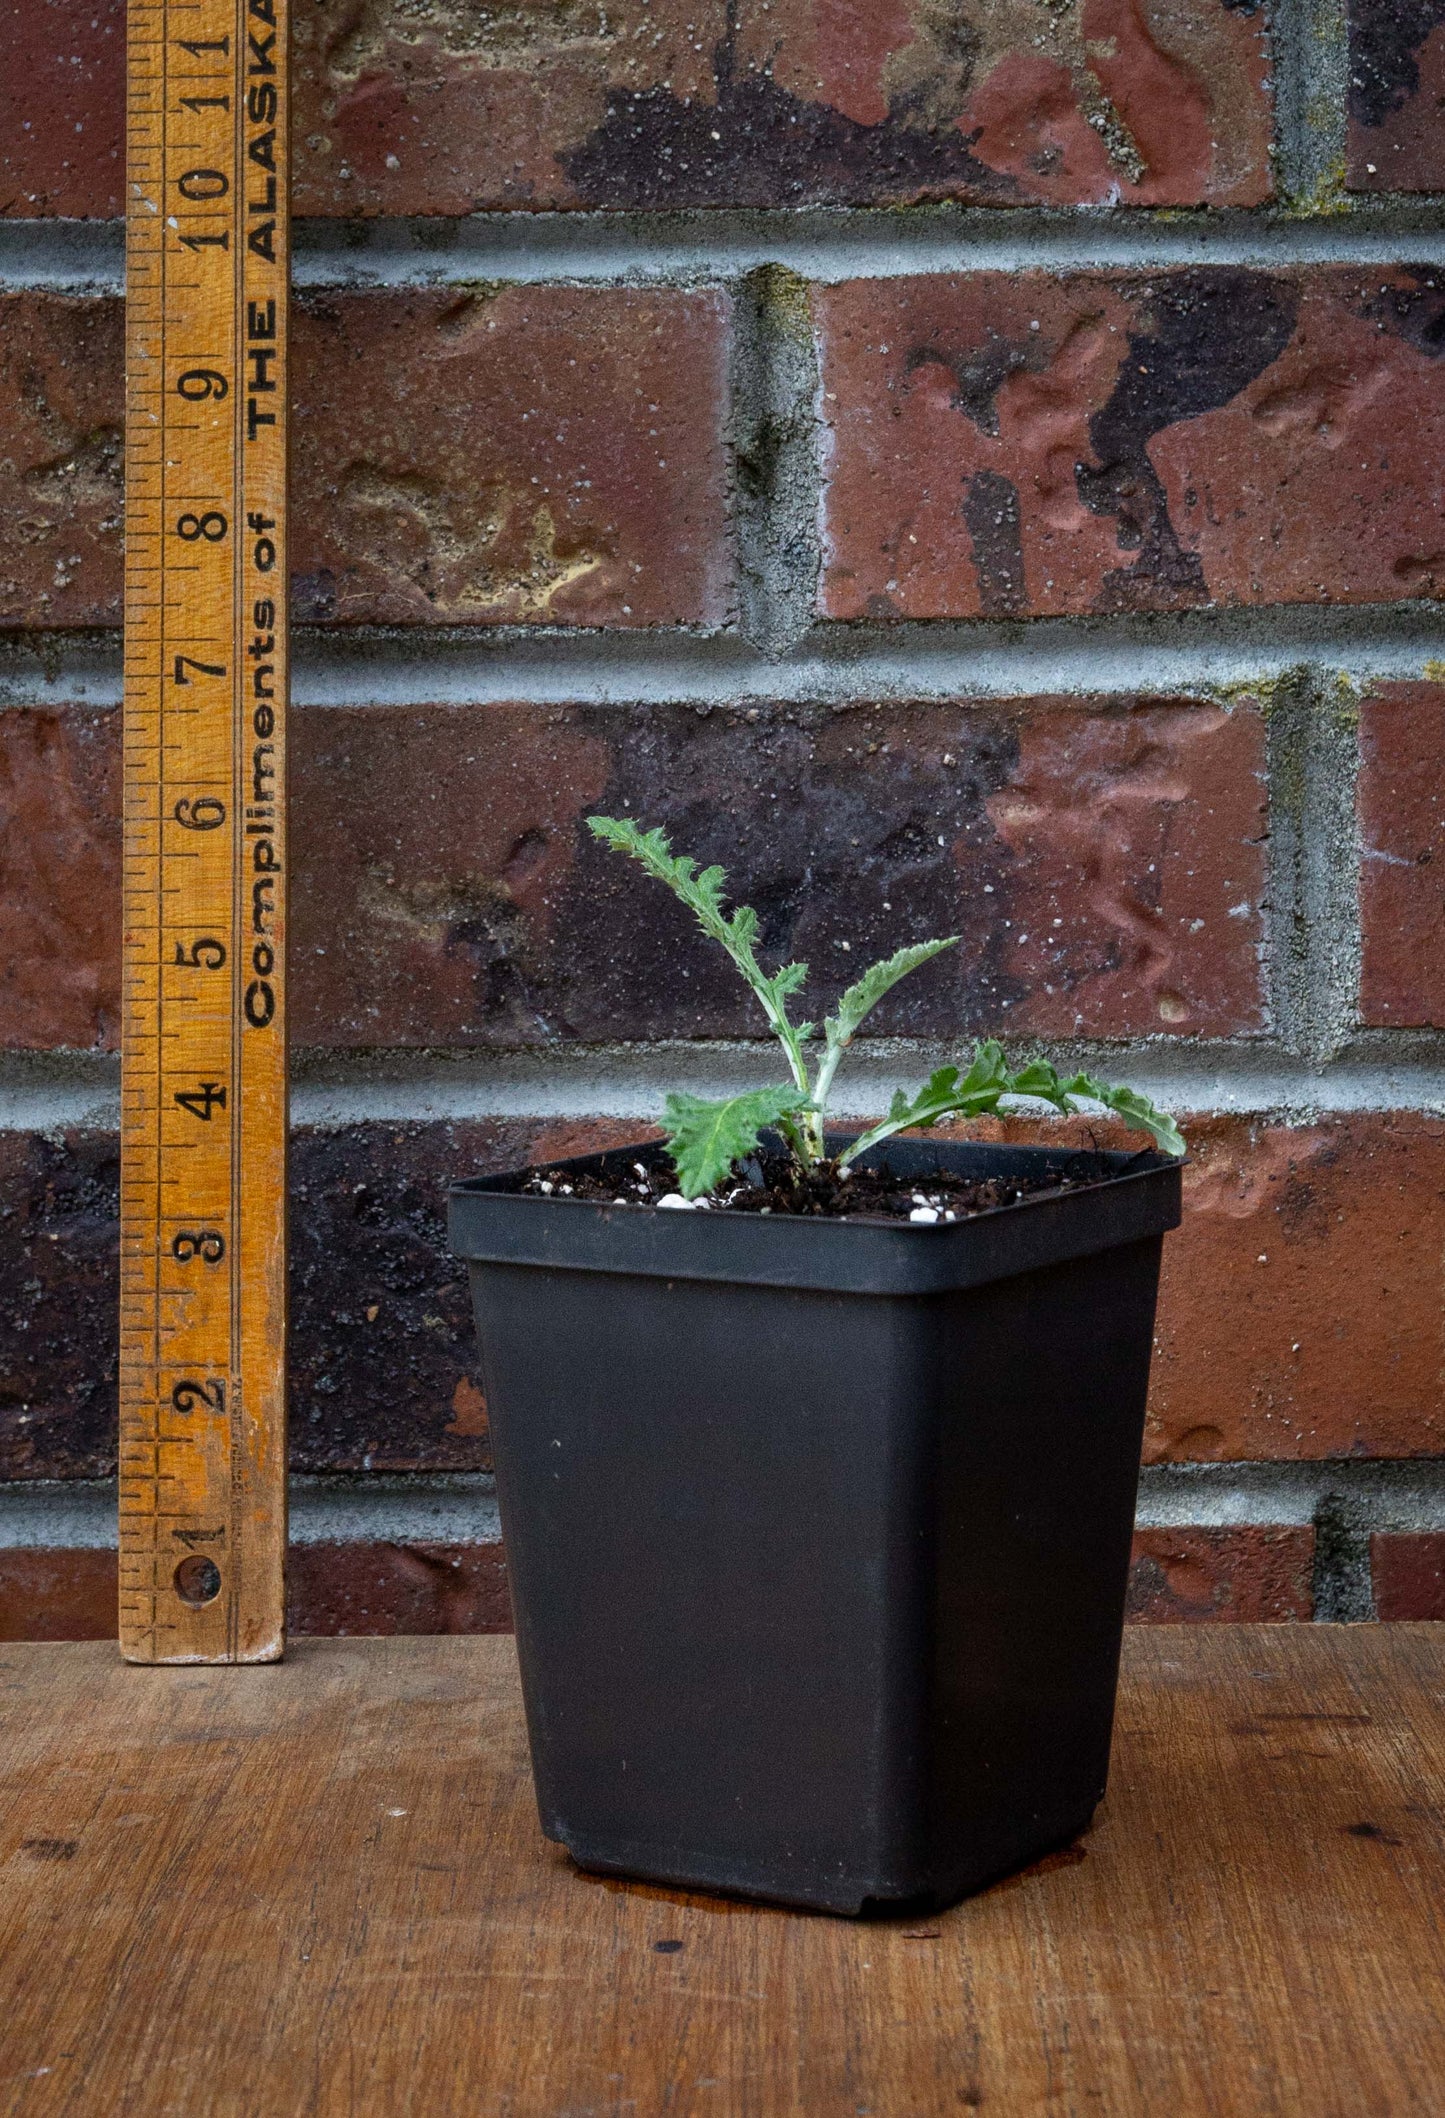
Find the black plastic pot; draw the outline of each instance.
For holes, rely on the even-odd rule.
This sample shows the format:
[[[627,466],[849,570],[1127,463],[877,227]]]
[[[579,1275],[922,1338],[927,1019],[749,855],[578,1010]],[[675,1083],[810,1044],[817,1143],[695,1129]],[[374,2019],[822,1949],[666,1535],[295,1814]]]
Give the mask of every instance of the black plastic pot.
[[[1077,1835],[1105,1789],[1162,1236],[1180,1220],[1180,1166],[1162,1157],[894,1140],[867,1158],[914,1177],[940,1165],[978,1175],[1065,1168],[1096,1182],[949,1225],[813,1220],[616,1206],[518,1194],[526,1172],[452,1187],[450,1243],[470,1267],[542,1829],[588,1868],[851,1913],[882,1904],[941,1904]],[[647,1145],[564,1165],[603,1173],[662,1155]]]

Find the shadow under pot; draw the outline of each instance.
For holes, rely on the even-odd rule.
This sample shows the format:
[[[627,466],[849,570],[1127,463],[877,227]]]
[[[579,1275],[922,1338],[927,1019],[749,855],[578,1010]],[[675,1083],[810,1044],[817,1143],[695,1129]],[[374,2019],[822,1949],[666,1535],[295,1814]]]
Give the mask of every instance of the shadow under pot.
[[[586,1869],[842,1912],[940,1906],[1077,1836],[1105,1791],[1162,1241],[1180,1219],[1180,1164],[1164,1156],[893,1140],[859,1160],[918,1182],[940,1167],[971,1177],[1066,1176],[1072,1185],[949,1224],[666,1210],[525,1193],[528,1171],[456,1184],[450,1194],[450,1245],[471,1273],[541,1827]],[[666,1159],[652,1143],[559,1166],[605,1177]]]

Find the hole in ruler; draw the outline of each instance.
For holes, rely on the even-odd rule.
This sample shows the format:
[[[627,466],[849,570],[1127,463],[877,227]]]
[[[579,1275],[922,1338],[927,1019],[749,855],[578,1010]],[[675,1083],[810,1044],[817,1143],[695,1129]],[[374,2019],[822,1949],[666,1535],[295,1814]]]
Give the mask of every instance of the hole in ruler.
[[[219,1595],[221,1587],[221,1574],[213,1559],[197,1554],[192,1554],[180,1561],[175,1570],[174,1581],[176,1592],[184,1602],[193,1607],[200,1607],[214,1600]]]

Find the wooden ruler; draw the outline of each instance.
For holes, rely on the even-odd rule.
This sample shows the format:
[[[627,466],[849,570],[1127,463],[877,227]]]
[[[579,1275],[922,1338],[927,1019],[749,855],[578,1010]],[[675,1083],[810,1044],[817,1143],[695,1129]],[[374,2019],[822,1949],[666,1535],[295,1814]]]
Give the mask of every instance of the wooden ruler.
[[[128,34],[127,444],[120,1518],[120,1639],[124,1656],[139,1663],[276,1659],[284,1646],[286,1209],[285,824],[288,130],[286,0],[130,0]]]

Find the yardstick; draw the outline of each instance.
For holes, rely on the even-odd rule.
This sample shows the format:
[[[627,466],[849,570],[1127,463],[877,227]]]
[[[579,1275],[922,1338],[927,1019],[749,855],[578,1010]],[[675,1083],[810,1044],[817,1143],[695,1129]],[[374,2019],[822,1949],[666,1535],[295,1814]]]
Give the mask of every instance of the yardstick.
[[[120,1643],[138,1663],[275,1660],[284,1646],[286,1213],[286,901],[288,89],[286,0],[130,0],[128,19],[127,403],[120,1429]]]

